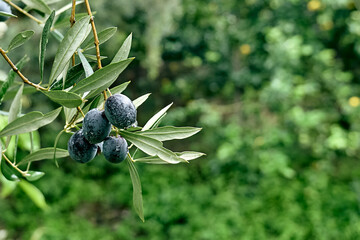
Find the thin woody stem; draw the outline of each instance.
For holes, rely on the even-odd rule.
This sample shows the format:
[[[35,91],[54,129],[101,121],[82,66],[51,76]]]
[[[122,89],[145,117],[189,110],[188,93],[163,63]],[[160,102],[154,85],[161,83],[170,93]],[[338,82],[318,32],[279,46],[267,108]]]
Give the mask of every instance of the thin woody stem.
[[[78,106],[77,109],[82,115],[84,118],[85,116],[85,115],[82,110],[80,106]]]
[[[21,8],[9,0],[3,0],[20,12],[30,18],[35,21],[39,24],[43,24],[43,22],[30,14],[29,13],[25,11]]]
[[[76,1],[77,0],[72,0],[72,8],[71,15],[70,19],[71,27],[75,24],[76,20],[75,17]],[[75,52],[72,56],[72,66],[75,66]]]
[[[47,91],[47,89],[37,84],[35,84],[28,80],[20,71],[8,57],[5,51],[0,47],[0,53],[4,58],[13,70],[22,80],[23,82],[36,88],[42,90]]]
[[[74,25],[76,21],[75,16],[76,0],[72,0],[72,8],[71,15],[70,19],[71,27]]]
[[[85,0],[85,2],[88,14],[90,17],[90,22],[91,24],[94,37],[94,42],[96,50],[96,55],[97,59],[98,69],[100,69],[102,68],[101,59],[99,44],[99,40],[98,38],[96,29],[93,14],[92,16],[91,8],[89,2],[89,0]],[[103,91],[104,99],[105,100],[107,100],[107,97],[106,90]]]
[[[135,162],[131,156],[129,152],[127,152],[127,154],[129,158],[132,162]]]
[[[9,160],[5,154],[6,153],[2,153],[3,158],[16,170],[24,176],[25,176],[28,174],[24,171],[23,171],[16,166],[18,165],[16,165]]]
[[[79,109],[77,109],[78,111],[76,113],[72,118],[69,123],[68,123],[64,126],[64,130],[66,131],[73,125],[76,120],[78,116],[80,111],[79,110]],[[81,107],[80,109],[81,110]]]
[[[91,9],[89,2],[89,0],[85,0],[85,1],[87,12],[90,17],[90,22],[91,24],[94,37],[94,42],[96,50],[96,55],[97,59],[98,69],[101,69],[102,67],[100,55],[99,42],[95,25],[94,18],[92,14]]]

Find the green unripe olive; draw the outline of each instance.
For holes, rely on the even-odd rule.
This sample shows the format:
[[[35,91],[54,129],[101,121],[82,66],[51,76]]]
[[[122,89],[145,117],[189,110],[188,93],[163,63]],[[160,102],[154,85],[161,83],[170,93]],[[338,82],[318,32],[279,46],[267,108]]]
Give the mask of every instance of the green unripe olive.
[[[68,142],[68,151],[71,158],[77,162],[82,163],[86,163],[93,159],[97,153],[98,147],[96,144],[92,144],[88,142],[85,138],[83,134],[83,130],[79,130],[74,134],[71,137]]]
[[[103,153],[106,159],[107,160],[112,163],[119,163],[123,161],[126,157],[128,152],[128,145],[125,139],[121,137],[108,137],[104,140],[103,145]]]
[[[132,101],[126,96],[122,94],[116,94],[112,96],[111,96],[106,100],[105,105],[105,114],[110,123],[119,128],[122,129],[126,128],[130,126],[136,122],[136,118],[137,112],[135,107]]]

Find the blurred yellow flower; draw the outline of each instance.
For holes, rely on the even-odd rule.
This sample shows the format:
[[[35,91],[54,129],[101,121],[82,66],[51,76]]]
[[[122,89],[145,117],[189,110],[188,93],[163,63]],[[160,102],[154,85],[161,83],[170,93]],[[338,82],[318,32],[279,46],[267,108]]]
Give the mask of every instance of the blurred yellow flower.
[[[308,2],[307,7],[309,11],[316,11],[320,9],[321,7],[321,2],[318,0],[312,0]]]
[[[358,107],[360,104],[360,98],[355,96],[354,96],[350,98],[349,101],[348,100],[350,106],[354,107]]]
[[[242,45],[241,45],[239,49],[241,54],[244,55],[249,55],[251,52],[251,48],[249,44],[244,44]]]

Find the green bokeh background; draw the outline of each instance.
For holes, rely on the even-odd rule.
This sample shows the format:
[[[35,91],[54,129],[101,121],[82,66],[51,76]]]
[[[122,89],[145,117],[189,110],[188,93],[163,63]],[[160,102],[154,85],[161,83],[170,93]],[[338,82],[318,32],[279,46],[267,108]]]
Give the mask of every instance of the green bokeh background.
[[[0,201],[0,239],[56,239],[199,239],[204,240],[241,239],[360,239],[360,98],[360,13],[352,0],[243,0],[209,0],[203,1],[181,0],[118,0],[113,1],[91,1],[98,30],[113,26],[119,27],[116,36],[100,47],[102,55],[110,57],[102,62],[108,64],[127,34],[133,33],[133,46],[130,55],[137,58],[120,77],[117,83],[133,81],[125,92],[132,100],[151,91],[151,98],[138,110],[138,121],[141,126],[155,113],[171,102],[175,103],[161,125],[195,126],[204,128],[201,132],[185,141],[173,141],[165,145],[175,151],[190,150],[205,152],[207,156],[187,164],[171,166],[137,165],[143,188],[144,207],[146,222],[142,224],[132,207],[132,185],[126,164],[112,165],[100,157],[85,165],[77,164],[70,159],[59,160],[59,168],[51,161],[33,164],[32,168],[46,172],[46,176],[34,183],[44,194],[51,210],[42,211],[19,189]],[[41,28],[18,13],[19,19],[8,20],[8,30],[0,40],[0,46],[6,47],[12,37],[21,30],[33,29],[36,33],[31,41],[9,55],[16,62],[26,53],[32,60],[24,69],[24,73],[35,82],[39,79],[37,54]],[[58,106],[39,93],[23,97],[23,113],[38,109],[46,113]],[[40,129],[40,147],[52,146],[57,133],[62,129],[64,120],[60,118],[50,125]],[[57,45],[55,38],[50,38],[45,66],[48,77]],[[20,147],[19,156],[27,154],[26,140]],[[1,59],[0,68],[5,75],[10,68]],[[8,111],[11,101],[5,101],[0,110]],[[68,137],[63,136],[59,144],[65,149]],[[84,12],[84,6],[80,5],[76,10]],[[69,1],[62,1],[57,5],[63,5]]]

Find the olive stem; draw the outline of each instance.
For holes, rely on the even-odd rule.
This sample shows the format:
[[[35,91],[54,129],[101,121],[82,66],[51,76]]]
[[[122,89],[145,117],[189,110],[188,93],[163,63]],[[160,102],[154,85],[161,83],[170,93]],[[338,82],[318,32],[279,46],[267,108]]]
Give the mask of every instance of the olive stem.
[[[5,154],[6,153],[2,153],[3,158],[16,170],[21,174],[24,176],[27,176],[27,172],[25,171],[23,171],[16,166],[18,165],[16,165],[9,160]]]
[[[73,0],[72,3],[72,9],[70,19],[71,28],[75,23],[76,21],[75,17],[76,1],[77,0]],[[72,56],[72,66],[75,66],[75,52]]]
[[[92,14],[91,9],[89,2],[89,0],[85,0],[85,1],[87,12],[90,17],[90,22],[91,24],[94,37],[94,43],[96,48],[96,52],[98,67],[98,69],[101,69],[102,67],[100,55],[99,42],[99,41],[95,25],[94,18]]]
[[[135,162],[131,156],[129,152],[127,152],[127,154],[129,158],[132,162]]]
[[[13,70],[22,80],[25,83],[36,88],[38,90],[48,91],[49,90],[37,84],[35,84],[28,80],[20,71],[9,58],[4,50],[0,47],[0,53],[4,58]]]
[[[85,3],[88,15],[90,16],[90,22],[91,24],[94,37],[94,43],[96,50],[96,55],[97,59],[98,69],[100,69],[102,68],[100,50],[99,45],[99,41],[96,29],[94,20],[94,16],[92,14],[90,5],[89,0],[85,0]],[[105,102],[107,99],[106,90],[103,91],[104,98]]]
[[[77,109],[82,115],[84,118],[85,116],[85,115],[82,110],[80,106],[78,106]]]

